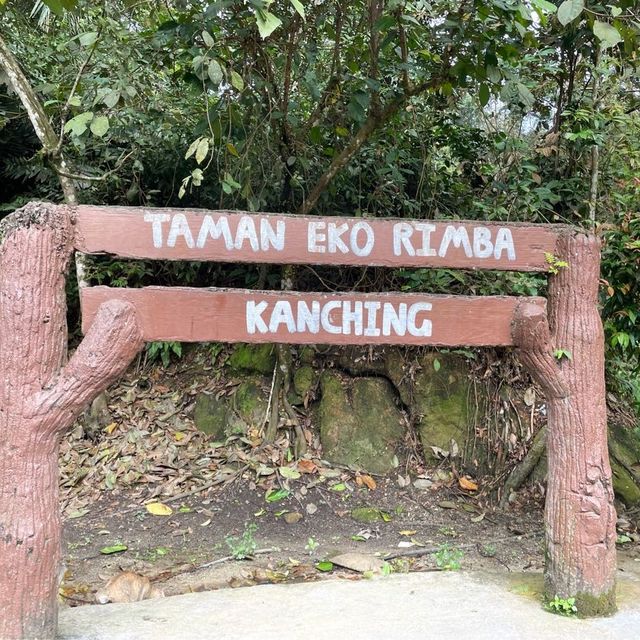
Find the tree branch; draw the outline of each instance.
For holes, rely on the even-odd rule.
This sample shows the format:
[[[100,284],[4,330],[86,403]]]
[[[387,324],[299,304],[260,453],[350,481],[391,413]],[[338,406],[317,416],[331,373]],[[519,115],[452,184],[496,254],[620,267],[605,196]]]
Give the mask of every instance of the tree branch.
[[[357,153],[373,132],[392,117],[410,98],[423,92],[434,85],[434,81],[429,81],[414,87],[409,91],[391,100],[382,111],[370,114],[356,134],[337,156],[335,156],[327,169],[320,177],[297,212],[302,215],[308,214],[316,205],[321,195],[337,174],[353,157]]]
[[[541,386],[547,397],[564,398],[568,396],[568,390],[557,361],[553,355],[552,341],[547,318],[546,311],[538,306],[523,302],[516,310],[512,328],[512,332],[514,343],[518,348],[518,355],[536,382]]]
[[[46,423],[44,433],[53,435],[60,429],[60,425],[70,425],[89,403],[103,391],[123,373],[144,344],[142,334],[134,307],[130,303],[118,300],[111,300],[101,305],[91,327],[68,363],[55,378],[30,400],[30,417],[44,419]]]

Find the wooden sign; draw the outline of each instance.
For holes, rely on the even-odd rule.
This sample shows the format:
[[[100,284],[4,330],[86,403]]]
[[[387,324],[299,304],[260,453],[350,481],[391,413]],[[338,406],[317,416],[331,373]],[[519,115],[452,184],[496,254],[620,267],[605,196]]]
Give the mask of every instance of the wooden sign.
[[[361,294],[284,293],[280,292],[170,287],[150,287],[138,289],[99,287],[81,289],[83,331],[87,331],[101,303],[113,299],[122,299],[134,303],[145,341],[282,343],[301,344],[396,344],[452,346],[487,346],[512,345],[511,327],[516,307],[521,301],[530,302],[545,308],[546,299],[497,296],[475,297],[387,293]]]
[[[76,249],[86,253],[107,253],[130,258],[176,260],[293,264],[358,265],[397,267],[430,267],[527,271],[549,271],[544,254],[555,254],[557,238],[563,226],[460,221],[407,220],[331,217],[309,217],[222,211],[204,211],[180,209],[151,209],[83,205],[77,208]]]

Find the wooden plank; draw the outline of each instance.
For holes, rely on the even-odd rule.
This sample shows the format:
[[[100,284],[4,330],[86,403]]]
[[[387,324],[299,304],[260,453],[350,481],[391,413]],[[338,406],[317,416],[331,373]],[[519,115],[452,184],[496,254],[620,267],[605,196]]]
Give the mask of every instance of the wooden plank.
[[[127,300],[135,305],[145,341],[284,343],[299,344],[392,344],[454,346],[491,346],[512,345],[511,326],[516,307],[522,300],[546,307],[546,299],[499,296],[478,297],[389,293],[369,294],[344,293],[337,294],[185,288],[181,287],[151,287],[136,289],[100,287],[82,288],[81,297],[84,333],[88,330],[101,303],[111,299]]]
[[[548,271],[544,253],[555,254],[556,239],[566,226],[460,221],[442,221],[331,217],[309,217],[227,211],[84,206],[78,206],[75,249],[88,253],[108,253],[124,257],[149,259],[294,264],[363,265],[394,267],[430,267],[527,271]]]

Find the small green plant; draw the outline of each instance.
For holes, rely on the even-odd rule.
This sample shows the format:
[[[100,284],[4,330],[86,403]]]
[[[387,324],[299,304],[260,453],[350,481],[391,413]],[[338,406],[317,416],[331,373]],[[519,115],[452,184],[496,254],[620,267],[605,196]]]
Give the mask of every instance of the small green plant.
[[[553,600],[549,601],[546,606],[547,610],[560,615],[567,616],[576,616],[578,611],[575,602],[575,598],[561,598],[556,595]]]
[[[571,361],[572,359],[572,352],[568,350],[559,348],[554,350],[554,357],[559,361],[565,358]]]
[[[549,265],[548,272],[554,275],[558,274],[560,269],[565,268],[569,266],[567,262],[559,259],[554,255],[545,251],[545,262]]]
[[[182,344],[179,342],[153,342],[147,345],[147,357],[151,362],[159,358],[166,369],[170,363],[172,355],[176,355],[179,359],[182,355]]]
[[[315,538],[309,537],[306,546],[305,544],[305,549],[310,555],[320,546],[318,542],[313,539]]]
[[[255,540],[254,535],[257,530],[257,525],[253,523],[245,525],[244,531],[241,537],[231,536],[224,539],[229,549],[232,557],[236,560],[241,560],[253,556],[257,548],[257,544]]]
[[[484,557],[495,557],[497,552],[497,548],[495,544],[488,543],[483,545],[479,553]]]
[[[461,562],[464,555],[462,550],[452,547],[448,544],[442,544],[437,551],[433,554],[437,567],[442,570],[459,570],[461,567]]]

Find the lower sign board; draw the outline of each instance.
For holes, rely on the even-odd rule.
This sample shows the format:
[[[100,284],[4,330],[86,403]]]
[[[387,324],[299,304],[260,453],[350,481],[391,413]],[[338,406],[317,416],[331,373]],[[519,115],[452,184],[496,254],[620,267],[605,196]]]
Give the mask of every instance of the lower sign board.
[[[81,289],[83,332],[88,330],[101,303],[114,299],[127,300],[135,306],[145,341],[281,343],[302,344],[392,344],[450,346],[512,346],[511,327],[515,309],[523,302],[546,306],[546,299],[499,296],[480,297],[389,293],[364,294],[352,293],[327,294],[169,287],[151,287],[136,289],[97,287]]]

